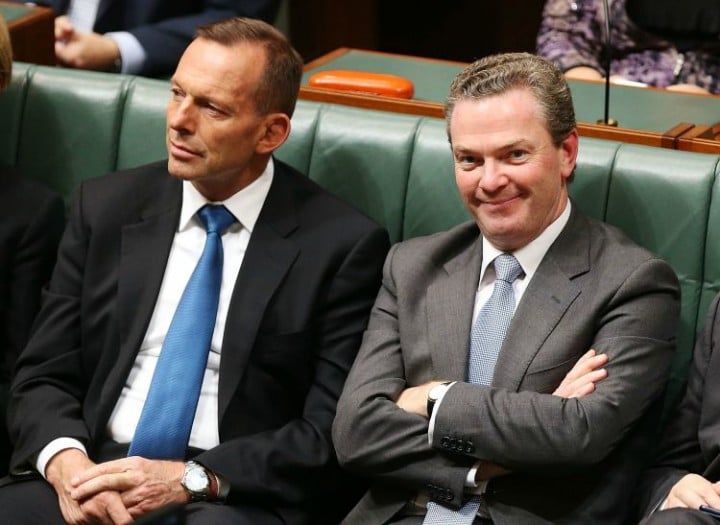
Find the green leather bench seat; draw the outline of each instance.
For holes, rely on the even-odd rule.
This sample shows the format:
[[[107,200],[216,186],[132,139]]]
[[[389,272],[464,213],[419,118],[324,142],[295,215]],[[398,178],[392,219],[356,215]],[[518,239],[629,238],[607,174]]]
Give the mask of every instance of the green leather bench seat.
[[[589,215],[619,226],[632,238],[669,261],[678,274],[682,288],[682,318],[678,340],[678,352],[671,383],[672,399],[679,393],[695,337],[710,301],[720,287],[720,178],[717,173],[720,157],[582,138],[577,168],[569,189],[576,205]],[[127,168],[165,157],[164,118],[169,89],[168,82],[126,76],[17,64],[11,88],[0,96],[0,113],[4,122],[0,130],[0,163],[15,165],[25,176],[41,180],[67,197],[79,181],[117,169]],[[293,131],[289,140],[276,155],[385,225],[394,241],[443,230],[469,218],[455,187],[451,157],[443,120],[300,101],[293,119]]]

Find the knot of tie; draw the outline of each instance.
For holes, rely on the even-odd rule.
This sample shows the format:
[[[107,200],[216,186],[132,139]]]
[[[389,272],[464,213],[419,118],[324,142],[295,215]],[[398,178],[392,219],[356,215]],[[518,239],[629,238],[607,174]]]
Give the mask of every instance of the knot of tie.
[[[231,225],[236,222],[236,218],[229,212],[225,206],[221,205],[210,205],[208,204],[201,208],[198,213],[199,216],[208,233],[216,233],[221,234]]]
[[[497,279],[511,283],[523,273],[522,267],[514,256],[510,254],[503,253],[494,260],[494,265]]]

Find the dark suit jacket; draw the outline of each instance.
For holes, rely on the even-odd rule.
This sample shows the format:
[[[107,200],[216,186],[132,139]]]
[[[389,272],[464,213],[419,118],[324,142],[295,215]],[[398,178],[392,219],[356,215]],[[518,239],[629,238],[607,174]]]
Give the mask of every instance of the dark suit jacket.
[[[647,471],[638,490],[640,511],[645,516],[663,501],[674,484],[685,475],[692,473],[700,475],[713,482],[720,481],[720,385],[717,378],[720,373],[720,352],[716,352],[720,339],[720,294],[714,300],[708,312],[703,330],[697,342],[688,375],[688,383],[683,399],[670,420],[659,447],[659,454],[652,468]]]
[[[12,170],[0,167],[0,276],[0,351],[4,365],[0,369],[0,380],[7,381],[19,353],[26,343],[30,333],[30,329],[40,305],[40,290],[48,281],[55,262],[57,248],[64,226],[64,206],[61,198],[45,187],[33,181],[21,178]]]
[[[192,39],[197,26],[214,22],[235,16],[244,16],[261,19],[271,22],[275,19],[281,0],[100,0],[94,31],[102,34],[113,31],[128,31],[136,37],[147,54],[147,61],[139,74],[155,76],[169,74],[173,72],[181,55]],[[42,0],[37,3],[49,6],[59,14],[66,14],[71,0]]]
[[[0,475],[6,474],[10,450],[4,423],[7,392],[11,374],[18,356],[28,340],[32,324],[39,309],[41,289],[48,281],[55,261],[57,248],[64,225],[64,205],[60,197],[40,184],[21,178],[12,170],[0,167],[0,419]]]
[[[379,283],[388,240],[385,230],[286,165],[276,161],[275,177],[253,232],[232,294],[221,356],[218,406],[220,445],[196,456],[198,461],[230,480],[229,504],[246,502],[278,509],[288,523],[308,523],[313,498],[335,495],[337,470],[330,435],[337,399],[357,351]],[[88,181],[80,187],[59,252],[57,264],[38,319],[37,328],[21,358],[11,392],[9,415],[10,431],[16,445],[11,467],[15,470],[26,468],[33,455],[54,438],[70,435],[87,444],[92,459],[105,438],[107,422],[134,361],[152,314],[179,216],[182,190],[180,181],[168,175],[165,163],[154,164]]]
[[[568,523],[587,525],[620,523],[628,507],[627,497],[637,480],[637,451],[645,445],[637,425],[663,388],[672,358],[679,310],[677,278],[669,265],[632,243],[618,230],[583,216],[575,208],[564,230],[549,249],[519,302],[499,356],[491,387],[465,383],[473,305],[479,277],[482,245],[477,226],[469,222],[448,232],[394,246],[386,262],[382,286],[362,346],[338,406],[334,436],[340,464],[374,479],[375,484],[346,520],[347,524],[385,523],[408,500],[420,491],[453,508],[462,505],[466,473],[478,459],[494,462],[515,472],[491,482],[485,499],[495,524]],[[598,384],[595,393],[582,399],[565,399],[550,395],[581,355],[591,347],[609,355],[608,378]],[[404,388],[433,380],[460,381],[448,390],[437,410],[432,447],[428,443],[428,419],[402,411],[393,402]]]

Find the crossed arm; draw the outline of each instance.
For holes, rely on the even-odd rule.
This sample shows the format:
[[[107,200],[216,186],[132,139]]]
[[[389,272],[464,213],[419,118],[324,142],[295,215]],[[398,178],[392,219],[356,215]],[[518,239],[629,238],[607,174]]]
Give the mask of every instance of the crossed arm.
[[[608,376],[607,371],[602,367],[608,362],[607,354],[598,354],[592,349],[583,355],[565,377],[561,383],[552,394],[564,398],[575,398],[587,396],[595,390],[595,384]],[[427,397],[430,389],[446,381],[432,381],[422,385],[408,388],[401,392],[396,402],[397,406],[408,412],[428,418],[427,409]]]
[[[590,395],[595,389],[595,384],[607,377],[607,371],[604,367],[608,360],[607,354],[599,354],[592,349],[584,354],[567,374],[561,383],[552,394],[556,396],[566,398],[576,398]],[[433,381],[422,385],[408,388],[401,392],[396,402],[397,406],[407,412],[429,418],[427,411],[427,398],[431,388],[445,381]],[[506,474],[510,471],[498,465],[488,462],[481,462],[478,466],[476,474],[476,480],[486,480]]]

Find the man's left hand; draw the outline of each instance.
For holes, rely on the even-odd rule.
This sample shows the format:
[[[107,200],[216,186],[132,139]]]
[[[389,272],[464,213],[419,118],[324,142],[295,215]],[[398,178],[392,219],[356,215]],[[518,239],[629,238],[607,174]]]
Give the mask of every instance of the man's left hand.
[[[396,402],[397,406],[407,412],[419,415],[428,419],[427,406],[427,399],[429,391],[435,386],[447,382],[445,381],[433,381],[422,385],[408,388],[401,392]]]
[[[133,517],[137,517],[162,506],[172,503],[188,503],[189,495],[180,483],[184,472],[184,463],[180,461],[150,460],[139,457],[129,457],[98,464],[86,470],[71,480],[73,488],[70,494],[73,499],[81,501],[103,491],[115,491],[119,493],[125,506]]]

